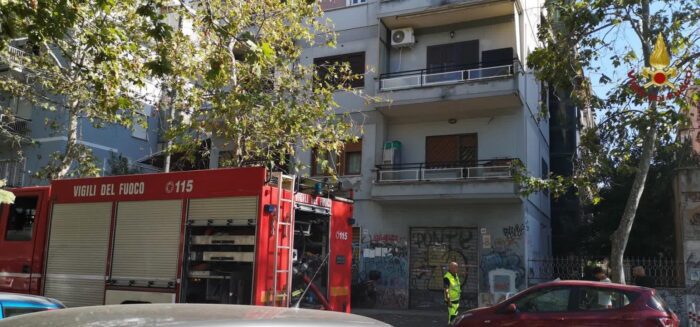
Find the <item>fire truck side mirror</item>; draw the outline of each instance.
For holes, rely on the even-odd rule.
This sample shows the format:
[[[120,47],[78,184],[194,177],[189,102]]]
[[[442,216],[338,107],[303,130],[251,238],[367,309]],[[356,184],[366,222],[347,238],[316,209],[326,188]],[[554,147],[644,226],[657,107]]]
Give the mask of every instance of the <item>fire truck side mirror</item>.
[[[352,225],[351,226],[355,224],[356,222],[357,221],[353,218],[348,218],[347,223],[348,221],[348,225]]]

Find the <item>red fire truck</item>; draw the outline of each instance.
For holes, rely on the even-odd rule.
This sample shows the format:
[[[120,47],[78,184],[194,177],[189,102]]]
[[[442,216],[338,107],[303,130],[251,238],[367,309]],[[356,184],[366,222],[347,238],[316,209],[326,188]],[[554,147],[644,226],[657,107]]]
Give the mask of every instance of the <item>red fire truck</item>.
[[[12,190],[17,198],[13,205],[4,205],[0,214],[0,291],[39,294],[59,299],[69,307],[106,304],[172,302],[246,304],[280,306],[301,305],[339,311],[350,311],[352,201],[337,197],[321,197],[295,191],[295,178],[279,173],[272,173],[263,168],[239,168],[154,174],[58,180],[45,187],[31,187]]]

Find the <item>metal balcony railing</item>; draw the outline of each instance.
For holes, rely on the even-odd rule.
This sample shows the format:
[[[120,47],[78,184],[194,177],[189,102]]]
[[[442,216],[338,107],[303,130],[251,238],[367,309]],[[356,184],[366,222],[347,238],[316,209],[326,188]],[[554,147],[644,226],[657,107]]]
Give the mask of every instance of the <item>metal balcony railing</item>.
[[[21,160],[0,160],[0,179],[6,180],[6,187],[20,187],[25,186],[26,166],[26,158]]]
[[[502,159],[480,160],[476,162],[445,162],[415,163],[391,165],[376,165],[376,183],[391,182],[417,182],[475,180],[507,178],[512,178],[512,162],[517,159],[506,158]]]
[[[23,62],[25,55],[26,57],[26,52],[18,48],[12,46],[8,46],[9,59],[15,63],[20,64]]]
[[[0,123],[2,127],[11,133],[20,136],[29,136],[30,130],[31,120],[13,116],[0,115]]]
[[[520,64],[518,58],[513,60],[499,63],[481,63],[477,64],[424,69],[387,73],[380,75],[380,91],[389,91],[432,86],[445,85],[496,78],[510,77],[514,75]]]
[[[6,56],[3,56],[0,60],[3,64],[7,65],[11,68],[20,71],[23,69],[25,60],[27,53],[19,48],[12,46],[8,46],[7,52]]]

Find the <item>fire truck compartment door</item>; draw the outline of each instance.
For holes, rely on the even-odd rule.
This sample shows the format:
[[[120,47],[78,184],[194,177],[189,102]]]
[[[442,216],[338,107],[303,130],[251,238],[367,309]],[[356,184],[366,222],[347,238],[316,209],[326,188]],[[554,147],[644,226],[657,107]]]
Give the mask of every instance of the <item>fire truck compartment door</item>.
[[[236,225],[249,223],[248,221],[256,222],[258,214],[258,198],[253,196],[248,196],[244,197],[209,198],[205,199],[190,199],[188,219],[196,223],[197,221],[204,222],[211,220],[213,225],[228,224],[227,220],[231,220],[231,224]]]
[[[119,285],[166,287],[173,287],[177,278],[178,259],[182,219],[182,200],[170,200],[168,201],[144,201],[122,202],[118,204],[113,250],[112,269],[110,279],[114,284]]]
[[[105,279],[105,270],[108,247],[112,206],[111,202],[104,203],[55,204],[53,207],[46,270],[45,295],[59,300],[69,307],[99,305],[103,303]]]

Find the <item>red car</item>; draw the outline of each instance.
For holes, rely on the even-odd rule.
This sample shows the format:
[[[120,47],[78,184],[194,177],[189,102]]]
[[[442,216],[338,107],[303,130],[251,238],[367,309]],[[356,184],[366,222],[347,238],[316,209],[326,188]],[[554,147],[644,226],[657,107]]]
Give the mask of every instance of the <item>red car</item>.
[[[453,326],[461,327],[472,326],[526,326],[530,327],[545,326],[617,326],[660,326],[679,327],[678,318],[655,292],[655,290],[642,287],[610,283],[583,281],[555,281],[537,285],[523,291],[509,299],[491,307],[475,309],[465,312],[454,321]]]

